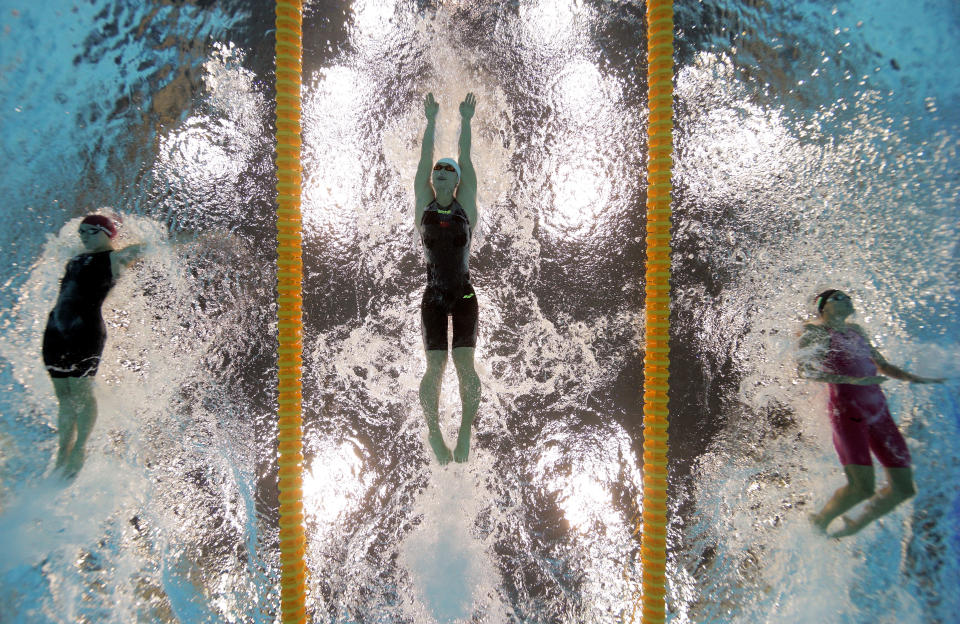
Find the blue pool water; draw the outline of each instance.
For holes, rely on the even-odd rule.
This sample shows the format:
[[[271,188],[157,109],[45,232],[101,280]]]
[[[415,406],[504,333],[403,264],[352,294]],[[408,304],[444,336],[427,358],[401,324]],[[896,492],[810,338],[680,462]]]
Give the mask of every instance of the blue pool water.
[[[646,114],[644,8],[642,3],[556,0],[501,3],[317,2],[304,3],[305,483],[309,608],[314,622],[621,622],[639,594],[639,545],[633,530],[642,505],[641,412]],[[918,2],[909,12],[893,0],[747,3],[715,0],[677,3],[674,303],[668,613],[672,622],[952,622],[960,605],[960,467],[958,463],[960,111],[960,7],[947,0]],[[268,2],[16,2],[0,1],[0,230],[7,253],[0,282],[0,622],[275,622],[278,617],[274,268],[272,129],[273,17]],[[482,316],[477,362],[484,389],[470,464],[440,468],[430,458],[416,392],[425,366],[418,317],[425,270],[412,226],[412,185],[428,90],[439,100],[438,157],[456,150],[456,104],[471,90],[478,98],[473,153],[480,179],[480,220],[470,262]],[[887,360],[922,375],[948,377],[942,385],[883,385],[913,455],[918,495],[854,538],[831,542],[812,533],[805,518],[842,483],[825,414],[825,388],[796,379],[797,332],[814,314],[812,297],[829,286],[851,293],[860,323]],[[86,211],[111,211],[123,219],[119,244],[147,243],[146,259],[126,272],[103,306],[109,337],[95,387],[100,411],[84,470],[68,488],[48,478],[56,445],[56,402],[38,352],[65,262],[80,250],[75,228]],[[441,426],[452,436],[459,413],[455,374],[448,366],[441,401]]]

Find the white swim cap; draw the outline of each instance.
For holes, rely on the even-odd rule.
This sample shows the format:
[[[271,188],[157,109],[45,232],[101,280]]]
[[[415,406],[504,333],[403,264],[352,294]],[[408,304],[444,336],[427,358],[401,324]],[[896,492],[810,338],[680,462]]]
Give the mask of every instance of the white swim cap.
[[[438,160],[436,164],[445,163],[443,164],[448,164],[453,166],[456,172],[458,177],[458,182],[461,178],[461,169],[458,163],[454,160],[450,158],[443,158]]]

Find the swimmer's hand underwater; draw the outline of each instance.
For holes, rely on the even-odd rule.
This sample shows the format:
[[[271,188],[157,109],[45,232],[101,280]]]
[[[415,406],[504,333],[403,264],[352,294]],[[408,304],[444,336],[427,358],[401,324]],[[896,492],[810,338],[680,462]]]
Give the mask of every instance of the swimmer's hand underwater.
[[[464,101],[459,106],[461,117],[464,121],[469,121],[474,115],[476,104],[476,98],[472,93],[468,93]]]
[[[438,113],[439,105],[436,101],[431,91],[425,97],[424,106],[425,116],[428,121],[434,121]]]

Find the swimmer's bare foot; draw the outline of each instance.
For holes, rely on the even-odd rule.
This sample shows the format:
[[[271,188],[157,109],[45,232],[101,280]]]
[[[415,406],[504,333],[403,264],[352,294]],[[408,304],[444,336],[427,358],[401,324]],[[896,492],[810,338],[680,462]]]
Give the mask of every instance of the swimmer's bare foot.
[[[83,449],[74,448],[71,452],[66,461],[60,470],[60,472],[65,479],[70,480],[76,477],[83,465],[85,458],[85,453]]]
[[[438,428],[429,432],[428,437],[429,442],[438,460],[441,465],[446,465],[452,460],[452,456],[451,452],[445,443],[442,434]]]
[[[853,535],[860,531],[863,527],[858,525],[845,515],[840,517],[844,524],[843,528],[828,535],[833,538],[839,538]]]
[[[816,532],[825,536],[827,535],[827,527],[819,513],[811,513],[806,516]]]
[[[464,463],[468,461],[470,446],[470,431],[469,427],[461,427],[461,430],[458,436],[458,442],[453,454],[454,460],[458,463]]]

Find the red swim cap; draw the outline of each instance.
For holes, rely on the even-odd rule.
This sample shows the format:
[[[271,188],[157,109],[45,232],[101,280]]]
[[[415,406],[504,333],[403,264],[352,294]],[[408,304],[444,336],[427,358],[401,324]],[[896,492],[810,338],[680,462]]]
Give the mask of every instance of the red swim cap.
[[[81,221],[81,225],[85,224],[99,227],[111,238],[115,237],[117,232],[115,223],[109,218],[103,215],[95,214],[90,214]]]

